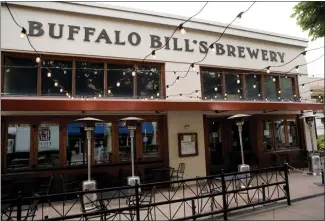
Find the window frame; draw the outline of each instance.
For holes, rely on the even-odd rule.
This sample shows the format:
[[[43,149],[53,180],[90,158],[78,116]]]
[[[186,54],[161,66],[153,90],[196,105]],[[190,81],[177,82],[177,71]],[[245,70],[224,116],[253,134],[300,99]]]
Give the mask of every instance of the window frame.
[[[45,60],[72,61],[72,87],[71,96],[76,96],[76,62],[82,62],[103,63],[104,71],[103,80],[104,88],[103,86],[104,92],[102,96],[107,98],[111,98],[107,93],[108,89],[107,80],[109,80],[109,77],[107,73],[107,68],[108,70],[110,64],[127,64],[132,65],[135,69],[140,66],[160,66],[160,95],[166,97],[165,67],[165,63],[153,62],[149,62],[143,63],[138,61],[128,60],[122,60],[108,59],[101,57],[79,57],[70,55],[66,56],[51,54],[41,54],[40,57]],[[6,52],[1,52],[1,60],[4,65],[5,56],[9,56],[15,58],[26,58],[35,59],[35,54],[27,52],[26,53],[12,52]],[[37,96],[42,96],[41,91],[41,83],[42,79],[41,66],[40,62],[38,66],[37,83]],[[133,93],[133,97],[124,97],[127,98],[133,98],[137,97],[137,75],[133,77],[133,86],[134,84]],[[4,90],[4,73],[6,67],[2,66],[1,71],[1,94]]]

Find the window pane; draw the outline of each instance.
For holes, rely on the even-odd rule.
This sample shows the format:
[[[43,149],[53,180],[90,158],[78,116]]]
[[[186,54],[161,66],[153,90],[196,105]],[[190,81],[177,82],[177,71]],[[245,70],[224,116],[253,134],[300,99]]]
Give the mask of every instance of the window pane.
[[[103,95],[103,91],[104,83],[103,84],[104,77],[103,72],[104,64],[102,63],[79,62],[76,62],[76,95],[83,96],[96,96],[99,94]]]
[[[41,124],[38,128],[38,167],[47,167],[51,168],[54,167],[59,166],[59,151],[60,141],[59,124]]]
[[[85,134],[84,128],[82,124],[77,122],[75,123],[69,123],[67,126],[67,142],[68,146],[67,147],[67,165],[70,166],[80,165],[87,164],[87,154],[86,156],[87,147],[86,132]]]
[[[112,123],[99,123],[95,125],[94,134],[94,145],[95,149],[94,150],[95,164],[110,163],[112,162]]]
[[[72,62],[70,61],[45,60],[42,61],[42,66],[46,67],[48,68],[42,68],[41,95],[54,96],[66,96],[66,92],[67,93],[71,94],[72,88]],[[49,72],[50,70],[50,75],[48,74]],[[57,87],[56,85],[57,82]]]
[[[143,97],[152,98],[160,97],[161,93],[160,86],[160,66],[146,66],[138,69],[137,76],[136,75],[137,81],[137,96]]]
[[[246,99],[249,100],[254,100],[254,99],[258,100],[262,98],[262,97],[258,95],[260,95],[260,91],[261,75],[257,75],[252,73],[248,73],[245,77],[246,77]]]
[[[271,128],[272,122],[269,120],[267,121],[262,122],[263,130],[262,132],[263,136],[263,147],[265,151],[269,151],[273,149],[272,136],[272,126]]]
[[[142,129],[142,140],[143,154],[143,158],[146,159],[155,160],[159,160],[160,158],[159,145],[159,138],[158,123],[156,122],[143,122],[141,127]]]
[[[37,64],[34,59],[18,58],[9,57],[5,57],[5,65],[6,67],[4,73],[4,88],[3,92],[7,95],[26,95],[37,96]]]
[[[292,78],[289,78],[281,77],[281,86],[282,90],[281,92],[282,96],[281,94],[282,99],[287,100],[294,100],[293,86],[293,82]]]
[[[119,142],[118,145],[119,145],[120,161],[123,162],[131,161],[131,139],[129,129],[121,122],[119,122],[118,131]],[[133,140],[134,146],[134,156],[136,156],[136,134],[134,131],[134,136]]]
[[[107,71],[107,78],[108,92],[108,96],[119,97],[132,97],[133,99],[133,77],[132,75],[133,65],[126,65],[112,64],[108,64]]]
[[[277,88],[276,81],[274,83],[273,78],[275,77],[271,76],[264,76],[264,94],[265,98],[268,98],[268,100],[278,100],[277,92]]]
[[[297,138],[298,140],[297,133],[297,128],[295,119],[287,119],[288,135],[289,148],[290,147],[298,147],[298,143]]]
[[[276,144],[278,148],[286,148],[285,130],[284,124],[285,125],[283,120],[275,120],[274,122],[276,137]]]
[[[7,168],[8,170],[13,169],[24,169],[28,168],[29,163],[30,151],[31,126],[30,125],[18,124],[12,125],[14,124],[10,124],[8,127],[8,137],[7,158]]]
[[[241,99],[242,87],[242,83],[241,76],[240,74],[232,73],[225,73],[225,75],[227,99],[232,100],[237,100]]]
[[[203,73],[202,71],[203,83],[203,87],[202,98],[205,99],[223,99],[222,90],[222,80],[221,82],[222,76],[222,72],[208,72],[204,71]]]

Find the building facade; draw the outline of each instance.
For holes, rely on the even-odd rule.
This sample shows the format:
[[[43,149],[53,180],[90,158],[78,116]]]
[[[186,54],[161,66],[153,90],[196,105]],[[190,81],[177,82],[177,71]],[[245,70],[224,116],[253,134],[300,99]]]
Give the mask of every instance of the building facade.
[[[92,170],[115,174],[122,168],[130,169],[130,139],[128,130],[120,123],[120,119],[127,116],[135,116],[145,119],[137,127],[135,137],[136,165],[143,174],[147,169],[168,166],[177,167],[179,163],[186,163],[185,178],[216,173],[222,169],[235,171],[240,161],[240,152],[238,132],[235,122],[226,118],[232,115],[242,113],[252,115],[244,120],[243,139],[246,163],[260,167],[266,167],[274,164],[274,156],[280,153],[287,155],[289,160],[302,151],[311,149],[308,128],[299,118],[303,112],[323,109],[323,104],[309,103],[310,93],[301,93],[309,89],[306,65],[299,67],[299,72],[288,72],[291,68],[307,62],[302,55],[289,64],[283,65],[304,51],[309,41],[294,37],[231,26],[212,51],[207,48],[217,39],[227,25],[194,19],[185,25],[186,35],[177,32],[168,42],[170,36],[184,18],[163,14],[157,14],[119,7],[95,4],[60,2],[17,2],[9,4],[13,14],[26,29],[30,40],[37,52],[32,49],[27,40],[19,37],[22,28],[16,26],[5,5],[1,5],[1,69],[2,114],[1,118],[2,134],[2,174],[24,173],[28,171],[37,176],[44,176],[54,173],[81,173],[86,171],[87,155],[85,135],[82,125],[73,121],[86,115],[102,119],[103,123],[97,124],[92,135]],[[167,42],[166,46],[157,52],[154,60],[150,53]],[[279,65],[283,66],[271,69],[269,74],[262,68]],[[206,59],[190,68],[191,64],[202,59],[208,50]],[[35,60],[37,56],[41,58],[39,63]]]

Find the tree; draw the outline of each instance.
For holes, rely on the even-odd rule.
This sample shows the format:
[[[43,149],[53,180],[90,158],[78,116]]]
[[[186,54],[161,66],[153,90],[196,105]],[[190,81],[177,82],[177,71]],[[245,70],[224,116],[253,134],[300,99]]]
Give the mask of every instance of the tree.
[[[309,33],[309,37],[312,37],[312,40],[316,40],[317,38],[321,38],[325,36],[325,2],[323,1],[306,1],[304,2],[299,2],[294,8],[294,13],[290,16],[293,17],[297,17],[297,24],[301,27],[303,31],[308,31]]]

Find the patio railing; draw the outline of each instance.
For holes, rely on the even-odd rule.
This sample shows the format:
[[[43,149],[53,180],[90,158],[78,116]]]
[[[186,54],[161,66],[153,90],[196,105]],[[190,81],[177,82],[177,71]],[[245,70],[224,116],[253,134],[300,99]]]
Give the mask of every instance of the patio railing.
[[[267,204],[285,200],[290,206],[290,198],[288,174],[288,167],[286,163],[284,166],[253,170],[248,172],[222,173],[214,176],[200,177],[175,181],[145,184],[103,189],[99,189],[95,191],[84,191],[28,197],[6,200],[2,200],[1,212],[2,220],[115,220],[184,220],[205,218],[217,215],[223,216],[226,221],[229,213],[236,210],[242,210],[249,207],[257,207]]]

